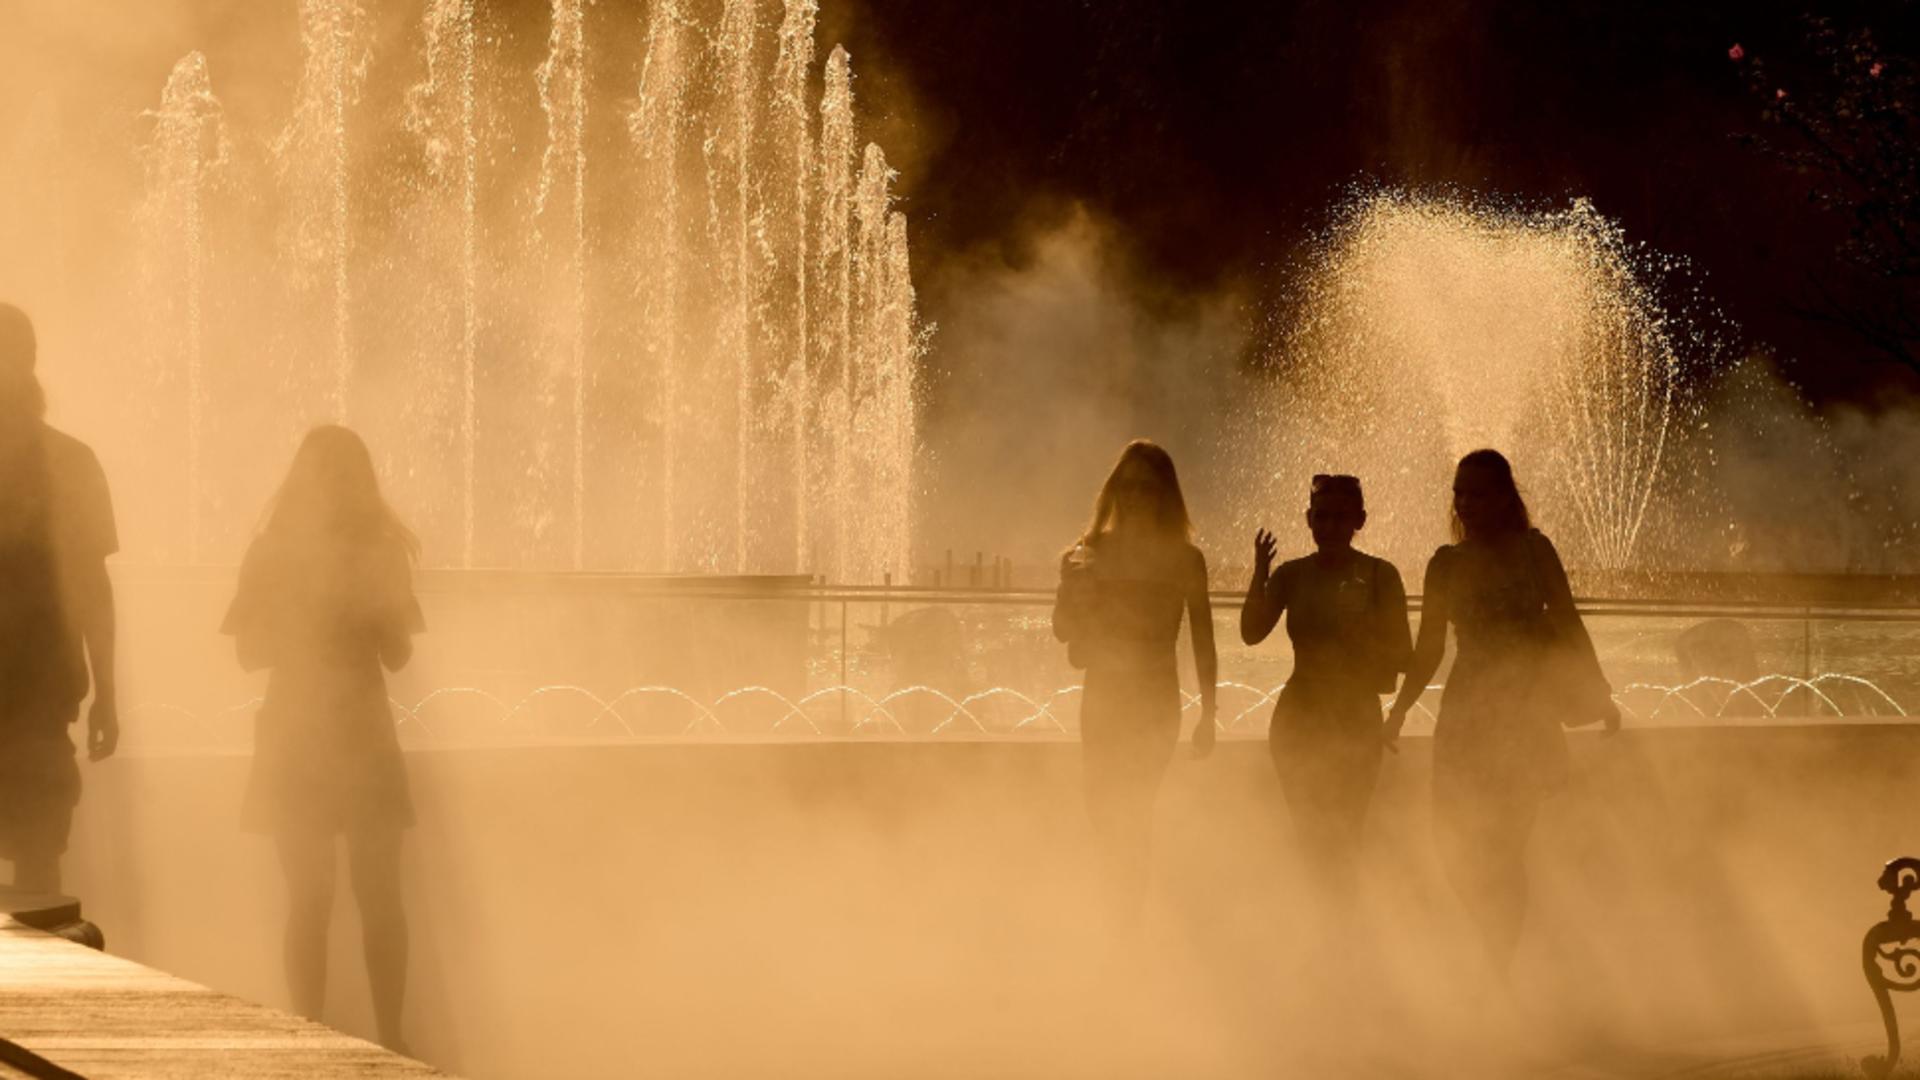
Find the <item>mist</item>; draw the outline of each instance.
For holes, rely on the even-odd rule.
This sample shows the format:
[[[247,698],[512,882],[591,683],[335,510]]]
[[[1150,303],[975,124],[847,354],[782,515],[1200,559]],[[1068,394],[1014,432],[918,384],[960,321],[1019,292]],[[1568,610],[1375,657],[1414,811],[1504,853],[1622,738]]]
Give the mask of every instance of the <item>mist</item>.
[[[1109,200],[1041,191],[1007,205],[993,238],[930,251],[924,176],[967,134],[899,57],[833,52],[861,35],[862,7],[685,2],[683,22],[649,23],[665,3],[586,5],[587,55],[554,63],[547,3],[479,4],[471,131],[430,67],[421,3],[366,4],[344,235],[295,207],[330,194],[296,124],[308,49],[296,4],[18,4],[0,42],[0,295],[34,317],[51,424],[96,448],[115,496],[123,749],[85,774],[65,880],[117,954],[249,999],[294,1009],[281,956],[288,897],[273,839],[239,827],[269,677],[243,671],[220,625],[303,435],[333,417],[367,437],[385,497],[424,544],[411,578],[427,628],[385,687],[415,811],[399,867],[409,922],[408,1051],[463,1076],[1414,1076],[1649,1075],[1811,1046],[1839,1062],[1877,1037],[1859,972],[1858,933],[1884,912],[1877,868],[1920,842],[1902,802],[1919,748],[1904,715],[1920,701],[1905,611],[1878,622],[1734,609],[1753,637],[1751,672],[1696,671],[1682,642],[1701,614],[1628,570],[1757,581],[1920,572],[1920,400],[1815,404],[1762,341],[1683,311],[1653,280],[1657,254],[1627,243],[1612,207],[1558,200],[1533,218],[1421,188],[1366,188],[1454,216],[1381,238],[1382,263],[1348,255],[1351,191],[1311,210],[1312,242],[1209,274],[1167,266]],[[1123,444],[1142,437],[1172,453],[1216,591],[1245,588],[1255,527],[1274,529],[1285,559],[1308,552],[1307,476],[1357,471],[1371,499],[1359,545],[1394,559],[1412,592],[1448,525],[1453,458],[1485,439],[1507,447],[1585,595],[1643,606],[1589,619],[1628,730],[1573,733],[1574,782],[1546,804],[1529,853],[1532,909],[1510,981],[1493,971],[1433,854],[1433,692],[1382,769],[1359,851],[1359,900],[1330,906],[1306,866],[1264,739],[1293,646],[1239,647],[1232,600],[1216,596],[1223,745],[1206,761],[1187,753],[1199,709],[1189,627],[1179,637],[1180,740],[1153,814],[1151,881],[1134,919],[1109,894],[1083,795],[1079,672],[1053,635],[1047,597]],[[1665,443],[1617,486],[1651,492],[1649,525],[1625,543],[1585,543],[1548,376],[1625,371],[1671,395]],[[377,1038],[352,882],[340,867],[323,1021]],[[1488,154],[1435,134],[1416,79],[1391,92],[1393,160],[1461,172]],[[975,556],[1011,561],[1013,590],[962,588]],[[1430,382],[1475,363],[1444,411]],[[1425,46],[1416,34],[1390,49],[1401,76]],[[551,88],[579,77],[584,118]],[[450,167],[471,135],[472,189]]]

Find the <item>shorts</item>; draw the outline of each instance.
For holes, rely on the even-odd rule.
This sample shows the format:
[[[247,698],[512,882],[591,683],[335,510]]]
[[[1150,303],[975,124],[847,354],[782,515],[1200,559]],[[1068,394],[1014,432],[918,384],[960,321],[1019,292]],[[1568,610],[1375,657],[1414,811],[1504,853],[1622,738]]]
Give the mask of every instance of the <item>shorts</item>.
[[[0,740],[0,859],[16,861],[22,858],[58,857],[66,851],[74,808],[80,799],[81,781],[73,744],[63,731],[56,735]]]

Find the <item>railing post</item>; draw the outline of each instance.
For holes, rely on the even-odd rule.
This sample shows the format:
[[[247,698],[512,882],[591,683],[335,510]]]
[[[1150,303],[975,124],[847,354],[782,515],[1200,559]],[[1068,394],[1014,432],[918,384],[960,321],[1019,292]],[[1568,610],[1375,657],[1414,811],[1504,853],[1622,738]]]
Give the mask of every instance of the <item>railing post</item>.
[[[1816,713],[1815,696],[1812,689],[1811,652],[1811,626],[1812,612],[1809,606],[1803,609],[1803,671],[1805,711],[1804,715],[1811,717]]]
[[[839,673],[841,718],[843,730],[848,720],[848,638],[848,600],[844,596],[840,601],[841,612],[840,623],[840,656]]]

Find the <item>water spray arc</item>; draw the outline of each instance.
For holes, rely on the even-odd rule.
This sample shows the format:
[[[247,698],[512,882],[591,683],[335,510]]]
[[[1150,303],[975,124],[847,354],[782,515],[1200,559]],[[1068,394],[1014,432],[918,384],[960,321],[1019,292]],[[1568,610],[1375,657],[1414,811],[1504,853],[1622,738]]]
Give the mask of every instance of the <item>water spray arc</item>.
[[[1556,211],[1519,211],[1452,197],[1385,191],[1362,197],[1345,209],[1307,277],[1292,327],[1276,345],[1278,377],[1258,407],[1259,444],[1275,448],[1249,486],[1260,490],[1256,506],[1288,505],[1315,471],[1345,471],[1362,475],[1376,506],[1367,539],[1404,564],[1418,565],[1444,537],[1445,508],[1433,495],[1447,489],[1452,461],[1480,446],[1501,449],[1513,460],[1533,510],[1576,566],[1613,572],[1640,565],[1648,535],[1668,509],[1659,499],[1674,463],[1668,443],[1688,409],[1680,394],[1680,346],[1642,274],[1657,268],[1628,246],[1619,228],[1583,200]]]

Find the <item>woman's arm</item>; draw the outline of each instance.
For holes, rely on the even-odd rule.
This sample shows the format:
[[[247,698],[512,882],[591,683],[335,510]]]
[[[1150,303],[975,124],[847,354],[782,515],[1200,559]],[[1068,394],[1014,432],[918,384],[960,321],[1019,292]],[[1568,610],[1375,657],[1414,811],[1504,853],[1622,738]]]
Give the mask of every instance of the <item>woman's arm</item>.
[[[242,561],[234,597],[220,627],[220,632],[234,637],[237,660],[243,671],[251,673],[273,665],[272,651],[267,641],[267,625],[270,621],[264,600],[261,563],[254,549],[250,548]]]
[[[1577,609],[1565,568],[1549,538],[1536,530],[1528,535],[1529,553],[1542,589],[1546,618],[1561,638],[1586,654],[1583,659],[1591,665],[1588,669],[1595,683],[1593,689],[1597,703],[1605,714],[1601,718],[1606,731],[1617,731],[1621,722],[1618,711],[1611,703],[1611,691],[1608,687],[1589,633]]]
[[[418,601],[412,590],[411,578],[412,568],[411,560],[405,552],[396,550],[388,553],[382,569],[381,595],[387,598],[380,615],[377,642],[380,659],[388,671],[398,672],[409,662],[413,652],[413,635],[425,630],[425,624]]]
[[[404,628],[390,627],[383,633],[379,649],[380,659],[388,671],[398,672],[409,662],[413,651],[411,632]]]
[[[1547,615],[1557,630],[1577,632],[1584,637],[1585,629],[1575,603],[1566,571],[1552,542],[1542,533],[1536,530],[1528,534],[1529,554],[1538,573]]]
[[[1405,672],[1411,664],[1414,647],[1408,611],[1408,602],[1401,576],[1392,564],[1383,560],[1380,566],[1381,577],[1376,617],[1380,620],[1377,632],[1376,647],[1382,651],[1379,658],[1383,666],[1395,671]]]
[[[1384,735],[1389,747],[1396,741],[1407,715],[1422,695],[1444,660],[1450,601],[1445,549],[1440,549],[1428,563],[1423,588],[1423,606],[1418,633],[1400,690],[1387,718]]]
[[[241,631],[235,635],[236,657],[243,671],[250,673],[272,666],[271,655],[257,634],[249,631]]]
[[[1084,583],[1077,577],[1086,571],[1073,563],[1071,552],[1061,557],[1059,581],[1056,591],[1056,599],[1051,618],[1052,631],[1057,640],[1064,643],[1073,641],[1080,635],[1081,629],[1075,616],[1080,605],[1075,602],[1074,591],[1084,588]]]
[[[1243,642],[1248,645],[1258,644],[1268,636],[1276,625],[1285,607],[1285,598],[1279,575],[1273,573],[1272,563],[1277,547],[1274,536],[1262,528],[1256,533],[1254,568],[1240,616],[1240,632]]]
[[[1216,733],[1218,666],[1208,585],[1208,572],[1204,554],[1195,548],[1192,553],[1192,567],[1187,588],[1187,611],[1202,714],[1194,732],[1194,751],[1203,756],[1212,750]]]

